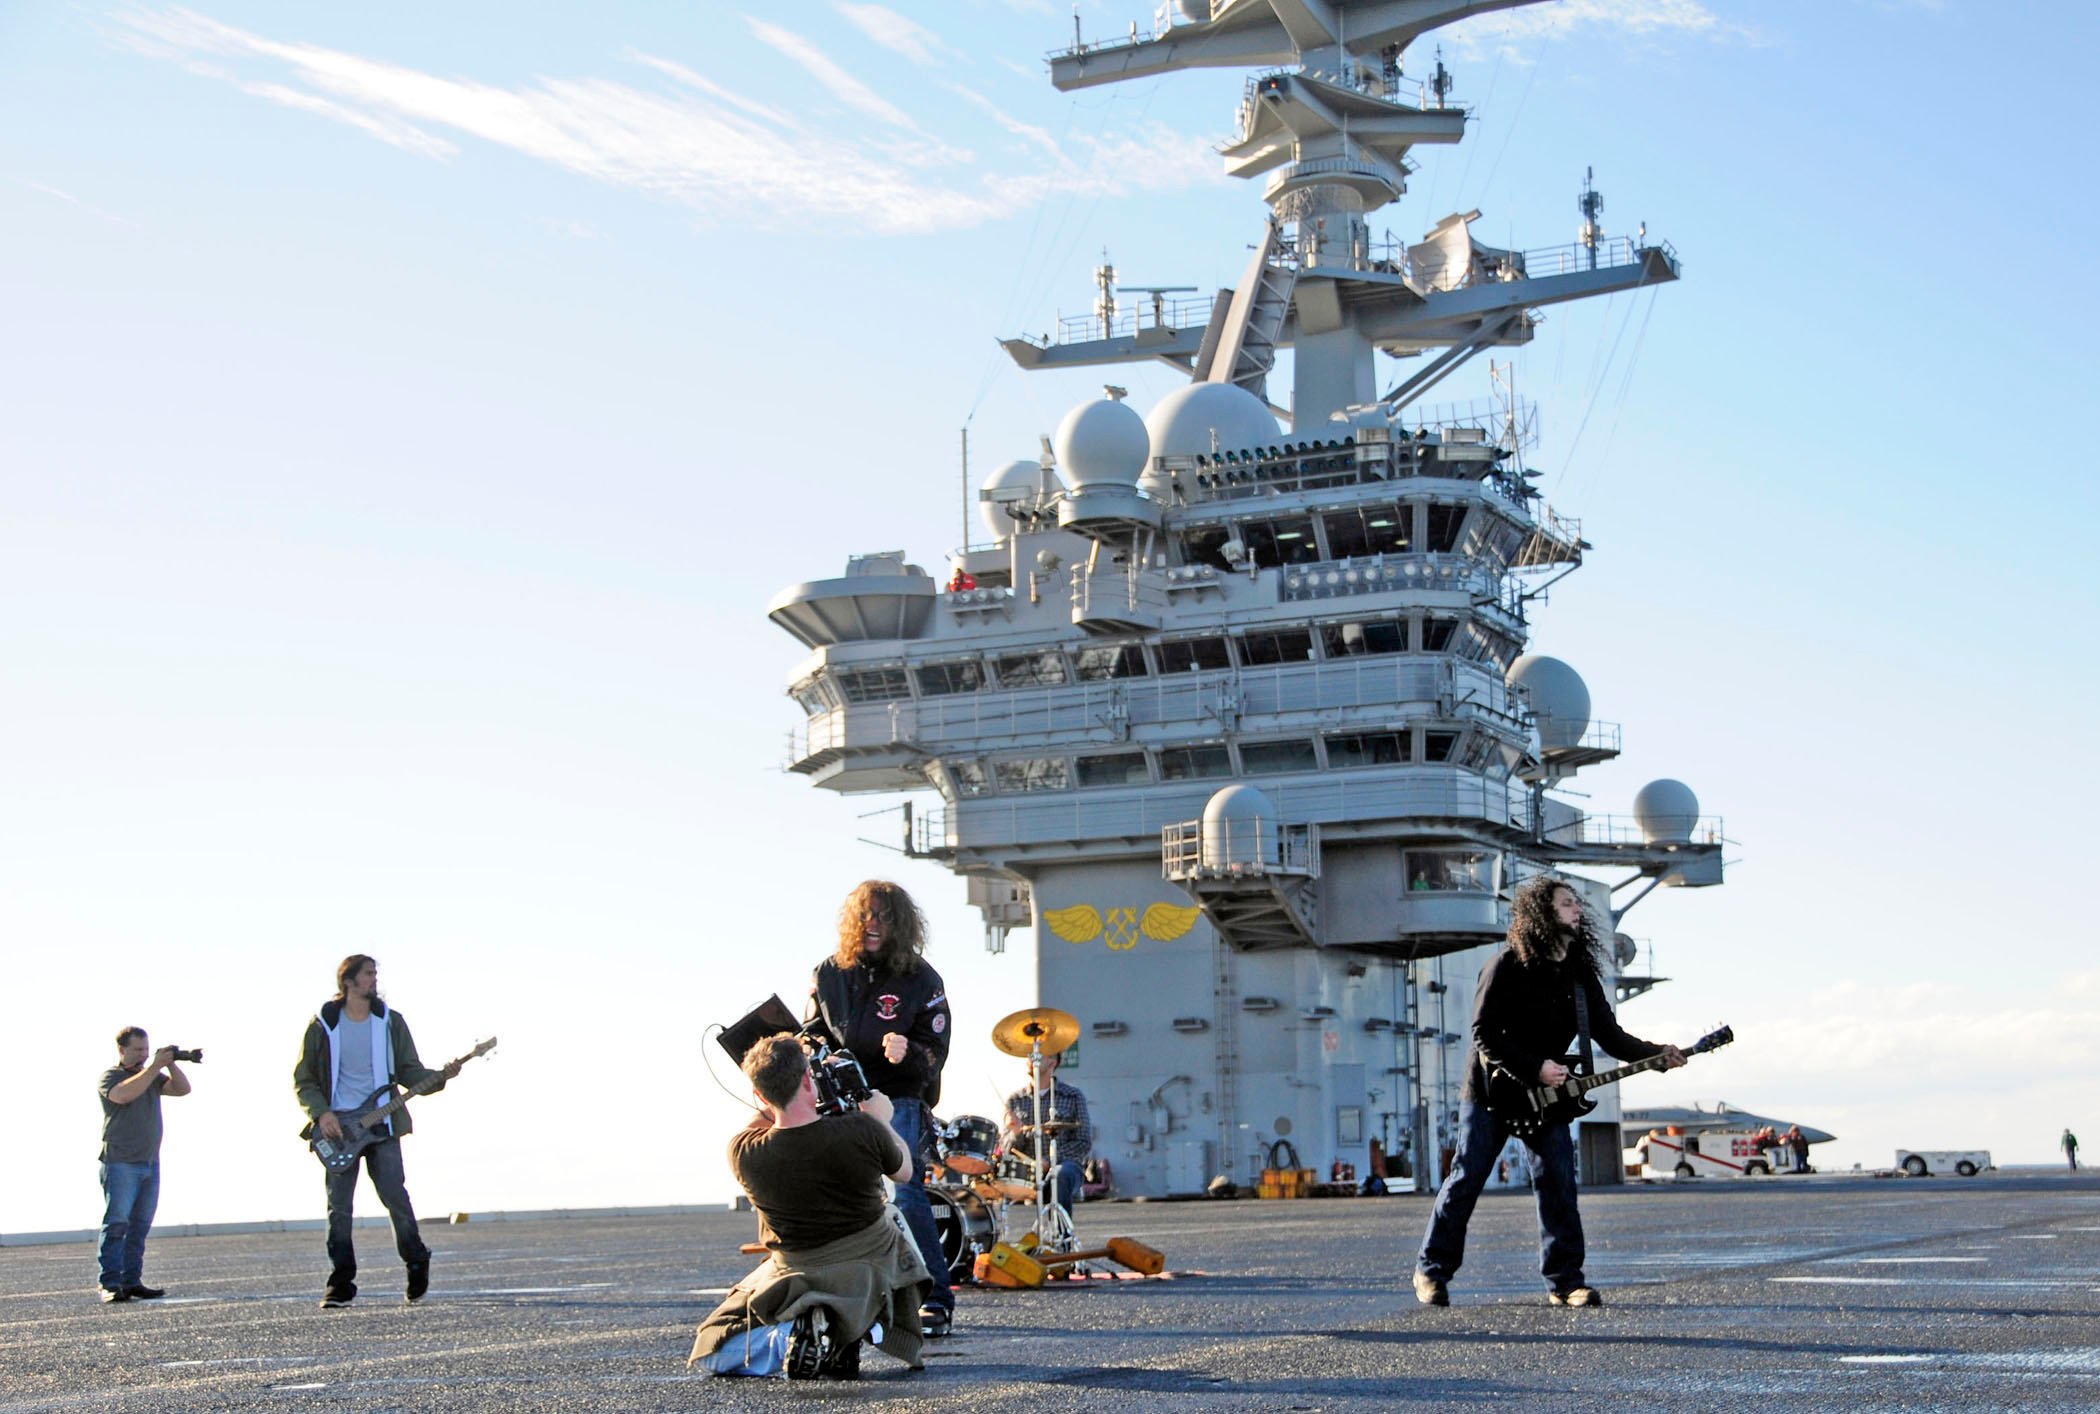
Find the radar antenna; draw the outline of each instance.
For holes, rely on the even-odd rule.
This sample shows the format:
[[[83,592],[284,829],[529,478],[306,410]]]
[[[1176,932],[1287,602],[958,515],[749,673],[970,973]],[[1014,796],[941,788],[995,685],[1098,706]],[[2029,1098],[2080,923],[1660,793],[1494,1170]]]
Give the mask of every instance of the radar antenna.
[[[1429,83],[1430,90],[1434,96],[1436,109],[1442,110],[1447,106],[1446,99],[1456,83],[1454,77],[1444,64],[1440,45],[1436,52],[1436,66]]]
[[[1593,168],[1586,167],[1583,189],[1578,199],[1578,209],[1583,217],[1578,239],[1585,250],[1588,269],[1597,269],[1597,250],[1602,238],[1602,229],[1598,219],[1604,207],[1604,198],[1593,186]]]
[[[1151,295],[1154,327],[1167,327],[1165,297],[1170,294],[1198,292],[1199,287],[1191,286],[1116,286],[1116,293],[1147,294]]]

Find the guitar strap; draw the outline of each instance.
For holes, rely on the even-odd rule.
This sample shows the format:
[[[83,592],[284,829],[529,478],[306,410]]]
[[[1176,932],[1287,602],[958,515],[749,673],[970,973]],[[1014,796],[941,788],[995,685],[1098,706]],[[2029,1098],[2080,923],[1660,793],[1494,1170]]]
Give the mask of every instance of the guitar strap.
[[[1579,1054],[1583,1075],[1595,1075],[1595,1069],[1586,1000],[1586,990],[1578,976],[1573,979],[1575,1007],[1578,1026]]]

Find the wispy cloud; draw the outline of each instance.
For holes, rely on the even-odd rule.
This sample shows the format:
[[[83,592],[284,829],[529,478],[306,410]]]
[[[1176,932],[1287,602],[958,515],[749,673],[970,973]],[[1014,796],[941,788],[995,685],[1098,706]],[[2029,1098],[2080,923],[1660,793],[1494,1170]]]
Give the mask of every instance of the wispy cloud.
[[[1040,128],[1000,115],[1006,132],[1054,159],[1051,169],[1032,173],[1009,160],[995,165],[939,139],[805,38],[765,20],[748,20],[753,37],[789,59],[855,116],[848,122],[755,99],[671,59],[633,52],[625,57],[659,82],[645,84],[600,77],[535,79],[509,87],[436,74],[323,46],[277,40],[180,7],[118,13],[113,31],[129,47],[279,106],[328,120],[423,159],[455,161],[466,138],[506,148],[593,180],[681,204],[714,219],[743,219],[768,224],[834,219],[877,234],[961,228],[1008,216],[1054,193],[1169,189],[1224,180],[1209,142],[1159,124],[1090,138],[1068,155]]]
[[[910,18],[879,4],[851,3],[847,0],[834,0],[833,8],[874,43],[902,55],[923,66],[939,66],[944,56],[953,56],[956,52],[936,34]]]
[[[25,188],[76,207],[83,212],[114,224],[136,227],[138,223],[130,219],[104,210],[84,201],[75,194],[44,183],[15,176],[14,181]]]
[[[1557,3],[1496,12],[1459,23],[1439,32],[1461,53],[1474,56],[1500,51],[1522,63],[1531,57],[1509,49],[1510,43],[1565,34],[1582,29],[1612,31],[1649,40],[1672,35],[1718,42],[1758,42],[1757,31],[1721,17],[1698,0],[1561,0]]]

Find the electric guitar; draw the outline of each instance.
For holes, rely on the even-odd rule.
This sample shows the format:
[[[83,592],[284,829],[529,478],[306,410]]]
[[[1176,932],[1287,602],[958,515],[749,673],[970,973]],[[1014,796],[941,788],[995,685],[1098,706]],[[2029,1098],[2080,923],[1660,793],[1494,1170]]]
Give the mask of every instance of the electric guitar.
[[[446,1079],[441,1073],[403,1091],[399,1096],[391,1096],[392,1086],[381,1087],[356,1109],[336,1112],[343,1133],[341,1139],[330,1139],[321,1130],[317,1121],[310,1131],[310,1148],[331,1174],[353,1168],[364,1149],[390,1136],[383,1127],[390,1115],[412,1098],[428,1094]],[[490,1037],[450,1064],[460,1066],[497,1046],[497,1038]]]
[[[1592,1075],[1570,1074],[1561,1084],[1550,1086],[1517,1077],[1499,1066],[1489,1071],[1486,1103],[1489,1110],[1507,1131],[1518,1137],[1529,1137],[1552,1125],[1566,1125],[1597,1108],[1597,1102],[1584,1098],[1587,1092],[1637,1073],[1664,1068],[1666,1059],[1660,1055]],[[1706,1053],[1733,1042],[1733,1030],[1725,1025],[1683,1050],[1687,1057]],[[1577,1059],[1568,1055],[1562,1062],[1572,1067]]]

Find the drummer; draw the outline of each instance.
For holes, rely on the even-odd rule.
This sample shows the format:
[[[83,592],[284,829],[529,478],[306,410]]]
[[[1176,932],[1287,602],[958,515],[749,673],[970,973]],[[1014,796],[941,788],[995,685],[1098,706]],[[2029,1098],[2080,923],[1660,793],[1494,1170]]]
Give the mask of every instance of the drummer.
[[[1040,1058],[1042,1086],[1040,1096],[1045,1157],[1055,1152],[1056,1160],[1052,1172],[1053,1200],[1069,1214],[1081,1193],[1083,1166],[1091,1156],[1093,1136],[1085,1097],[1076,1087],[1056,1077],[1062,1053],[1048,1053]],[[1025,1082],[1006,1101],[1005,1129],[1009,1151],[1034,1158],[1036,1101]]]

